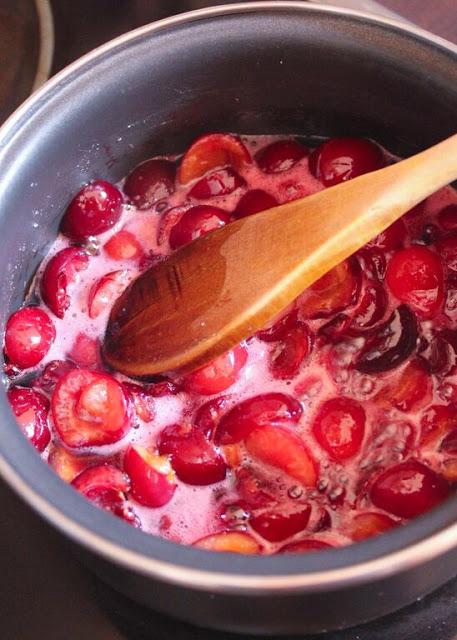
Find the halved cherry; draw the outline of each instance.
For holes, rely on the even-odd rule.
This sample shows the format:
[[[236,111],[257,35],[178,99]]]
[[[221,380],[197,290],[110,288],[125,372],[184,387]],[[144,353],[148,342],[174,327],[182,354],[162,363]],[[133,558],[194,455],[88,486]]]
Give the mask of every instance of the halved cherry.
[[[70,483],[82,472],[89,467],[99,464],[100,459],[95,456],[85,455],[76,455],[68,450],[63,446],[54,442],[49,453],[48,459],[48,463],[64,482]]]
[[[295,164],[309,153],[308,149],[295,140],[289,139],[276,141],[259,150],[256,154],[255,159],[260,169],[266,173],[278,173],[286,171],[292,168]]]
[[[221,419],[215,435],[215,442],[222,444],[232,444],[245,439],[253,429],[267,425],[272,426],[289,425],[298,423],[303,412],[302,404],[290,395],[283,393],[273,392],[252,397],[237,404],[227,413]]]
[[[219,167],[231,166],[238,170],[242,168],[244,165],[252,162],[249,152],[245,146],[238,137],[232,135],[216,133],[202,136],[194,142],[183,157],[179,170],[179,179],[182,184],[186,184],[196,179],[201,177],[208,172]]]
[[[13,387],[8,390],[7,395],[11,408],[22,431],[35,448],[40,452],[44,450],[50,441],[51,435],[48,424],[49,401],[44,395],[33,389],[21,387]]]
[[[265,342],[276,342],[283,339],[288,333],[292,329],[301,324],[298,320],[298,309],[295,308],[268,327],[257,332],[256,337]]]
[[[57,317],[63,318],[66,311],[70,304],[70,296],[68,292],[68,287],[76,280],[78,272],[88,269],[89,257],[81,248],[75,247],[70,247],[60,251],[50,259],[44,271],[41,282],[41,294],[43,299],[46,304]]]
[[[123,381],[122,384],[124,389],[132,400],[135,411],[138,417],[145,422],[151,422],[155,415],[155,410],[153,398],[148,392],[147,388],[135,383]]]
[[[447,405],[431,405],[424,413],[421,420],[421,433],[420,442],[421,446],[427,446],[439,443],[445,435],[457,427],[457,404],[451,403]]]
[[[247,359],[247,349],[242,345],[238,345],[224,354],[216,358],[210,363],[187,375],[183,382],[187,391],[204,395],[211,395],[219,393],[227,389],[235,383],[241,370],[245,364]]]
[[[304,553],[334,548],[332,545],[324,541],[310,538],[311,539],[305,539],[287,544],[279,549],[278,553]]]
[[[377,329],[374,333],[369,336],[364,347],[355,364],[355,368],[361,372],[370,374],[391,370],[403,363],[414,351],[417,347],[418,329],[416,318],[409,308],[405,305],[400,305],[392,314],[388,321]]]
[[[357,252],[357,256],[362,262],[362,269],[366,276],[379,280],[384,280],[387,265],[386,262],[386,258],[384,252],[375,247],[369,247],[365,246]]]
[[[98,338],[91,337],[84,333],[80,332],[76,336],[72,346],[68,354],[68,358],[77,365],[81,367],[88,368],[97,367],[100,363],[100,342]]]
[[[162,397],[171,395],[172,396],[176,395],[182,391],[181,385],[168,379],[164,377],[160,377],[157,381],[152,383],[147,386],[147,392],[149,396],[154,397]]]
[[[271,355],[270,369],[274,377],[278,379],[290,379],[297,374],[301,366],[309,355],[312,349],[312,334],[305,323],[298,323],[297,326],[289,330],[277,344]]]
[[[402,247],[407,236],[407,229],[405,224],[402,219],[399,219],[378,235],[372,240],[367,243],[366,248],[375,247],[384,251],[387,252],[398,249]]]
[[[130,481],[127,475],[114,465],[108,464],[101,464],[89,468],[82,472],[73,480],[72,485],[89,500],[99,507],[126,521],[136,527],[140,526],[138,518],[126,501],[125,497],[130,488]]]
[[[194,198],[201,200],[219,196],[227,195],[246,184],[245,180],[237,173],[229,167],[214,171],[201,178],[190,190],[189,195]]]
[[[384,316],[387,306],[387,295],[384,286],[376,280],[366,280],[361,294],[360,299],[351,321],[351,332],[365,331],[376,325]]]
[[[209,400],[199,407],[193,419],[193,424],[202,431],[206,438],[211,439],[213,438],[221,417],[228,407],[229,403],[229,398],[226,396],[220,396],[220,397]]]
[[[10,316],[6,324],[5,335],[5,352],[10,363],[21,369],[36,366],[48,352],[55,338],[56,334],[54,325],[47,313],[38,307],[29,306],[19,309]]]
[[[217,207],[206,205],[197,205],[185,211],[181,218],[171,229],[169,238],[170,248],[176,249],[189,243],[199,237],[207,233],[223,226],[230,221],[230,214],[222,209]]]
[[[457,231],[457,204],[450,204],[443,208],[438,214],[437,218],[439,223],[441,227],[447,231]]]
[[[452,235],[447,237],[436,242],[436,249],[444,264],[448,272],[457,272],[457,235]]]
[[[419,317],[426,319],[433,317],[440,309],[444,301],[444,277],[442,264],[439,256],[426,247],[416,245],[399,251],[393,255],[387,267],[386,280],[389,288],[393,295],[402,302],[408,304]]]
[[[311,512],[311,507],[307,504],[302,510],[293,512],[287,514],[279,511],[267,511],[257,515],[253,516],[249,519],[249,524],[254,531],[267,541],[272,542],[281,542],[304,530],[308,524]]]
[[[121,215],[123,199],[121,192],[115,186],[108,182],[100,180],[96,180],[82,188],[69,204],[62,219],[60,228],[63,234],[77,241],[85,240],[90,236],[96,236],[106,231],[116,224]]]
[[[340,461],[355,456],[359,451],[365,434],[365,412],[361,404],[351,398],[341,397],[328,400],[321,405],[318,412],[313,421],[313,433],[320,446],[335,460]]]
[[[131,278],[131,274],[126,270],[118,270],[107,274],[94,283],[89,292],[88,299],[88,312],[90,318],[95,319],[102,313],[112,306],[114,302],[121,294],[128,284]]]
[[[437,332],[428,339],[422,338],[419,348],[419,357],[430,373],[446,376],[454,372],[457,362],[457,357],[455,349],[455,338],[457,335],[452,329],[446,329]]]
[[[245,532],[231,531],[225,531],[207,536],[195,542],[193,546],[210,551],[246,554],[256,554],[261,553],[262,549],[255,539]]]
[[[354,541],[358,542],[380,534],[398,525],[398,523],[387,515],[376,512],[367,512],[356,515],[351,522],[349,534]]]
[[[254,189],[246,192],[240,199],[233,213],[233,218],[238,219],[252,215],[262,211],[264,211],[276,206],[278,202],[275,197],[260,189]]]
[[[127,177],[123,188],[124,192],[129,198],[134,205],[140,209],[145,209],[150,207],[157,201],[167,197],[173,193],[175,189],[175,178],[176,168],[175,163],[168,160],[160,159],[152,159],[144,162],[137,166]]]
[[[367,139],[346,137],[344,138],[333,138],[328,140],[315,149],[310,156],[309,167],[312,174],[328,187],[381,168],[385,165],[384,155],[380,147]]]
[[[176,489],[175,476],[170,463],[167,457],[155,455],[143,447],[135,446],[130,446],[124,456],[124,468],[131,480],[131,494],[136,501],[146,506],[155,508],[160,507],[168,503],[173,496]]]
[[[160,455],[170,455],[173,469],[180,480],[190,485],[207,485],[222,481],[225,477],[227,468],[224,459],[212,443],[208,442],[203,433],[197,429],[188,429],[175,425],[169,425],[159,434],[158,447]]]
[[[54,391],[52,398],[52,412],[54,425],[63,442],[68,446],[75,448],[110,444],[118,441],[127,433],[131,425],[130,420],[128,399],[120,383],[110,375],[85,369],[74,369],[61,378]]]
[[[252,430],[248,435],[245,441],[246,449],[253,458],[283,472],[306,486],[314,486],[317,479],[317,466],[310,453],[300,438],[293,433],[281,427],[265,425]]]
[[[33,387],[51,394],[57,383],[66,373],[75,368],[75,364],[68,361],[58,360],[55,360],[48,362],[43,371],[38,377],[33,380],[32,385]]]
[[[140,243],[135,235],[126,229],[122,229],[111,237],[105,244],[103,248],[109,257],[115,260],[136,260],[142,257],[144,252]]]
[[[411,518],[419,515],[429,510],[443,501],[449,494],[449,484],[431,469],[415,459],[411,459],[388,469],[377,478],[372,487],[370,493],[373,504],[379,508],[402,518]]]
[[[304,291],[298,299],[298,304],[301,315],[305,318],[320,318],[327,317],[341,310],[355,302],[360,288],[360,275],[354,261],[349,260],[342,262]]]
[[[277,491],[277,487],[272,483],[271,479],[263,476],[258,469],[254,470],[248,466],[242,466],[237,468],[235,472],[236,476],[236,489],[238,494],[245,503],[250,507],[257,508],[268,507],[278,503]]]
[[[375,396],[375,400],[380,404],[387,405],[391,405],[404,412],[414,411],[430,402],[432,381],[429,375],[421,361],[417,359],[407,364],[400,374],[385,384]]]

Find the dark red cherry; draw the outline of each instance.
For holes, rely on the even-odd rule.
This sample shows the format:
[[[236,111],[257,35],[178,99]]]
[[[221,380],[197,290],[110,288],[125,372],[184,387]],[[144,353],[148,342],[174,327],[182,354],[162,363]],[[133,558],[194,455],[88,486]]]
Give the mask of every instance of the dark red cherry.
[[[246,184],[244,179],[240,175],[230,168],[226,167],[215,171],[201,178],[190,190],[189,195],[194,198],[201,200],[219,196],[227,195]]]
[[[384,286],[376,280],[366,280],[363,287],[359,302],[352,318],[351,325],[351,329],[356,332],[369,329],[378,323],[384,316],[387,306],[387,295]]]
[[[411,459],[387,470],[378,477],[372,486],[370,494],[374,505],[401,518],[411,518],[426,512],[440,503],[449,495],[449,488],[448,483],[431,469],[415,459]]]
[[[277,200],[270,194],[260,189],[254,189],[246,192],[239,201],[233,213],[233,218],[238,219],[243,218],[274,207],[278,204]]]
[[[243,465],[239,467],[235,470],[236,483],[235,485],[237,493],[244,502],[250,507],[255,508],[261,508],[277,504],[277,488],[268,476],[263,476],[258,469],[255,470],[251,467]]]
[[[63,234],[74,240],[81,241],[86,239],[90,236],[96,236],[108,230],[116,224],[121,216],[123,199],[120,191],[113,184],[97,179],[81,189],[68,206],[61,222],[61,230]]]
[[[457,405],[453,402],[446,405],[433,405],[429,406],[422,416],[421,421],[421,432],[420,445],[426,447],[433,446],[437,446],[443,438],[457,426]]]
[[[294,309],[283,316],[273,324],[268,327],[257,332],[256,337],[261,340],[268,343],[271,342],[276,342],[285,338],[289,331],[299,325],[298,316],[298,309]]]
[[[230,221],[230,214],[222,209],[213,206],[205,205],[198,205],[185,211],[181,218],[171,229],[169,238],[170,248],[176,249],[189,243],[199,237],[207,233],[223,226]]]
[[[159,434],[158,447],[160,455],[170,455],[173,469],[180,480],[190,485],[207,485],[222,481],[225,477],[227,468],[224,459],[215,447],[207,440],[202,432],[196,429],[187,429],[178,425],[169,425]]]
[[[381,148],[369,140],[356,138],[332,138],[322,144],[313,151],[310,157],[309,167],[312,174],[328,187],[381,168],[386,164]]]
[[[417,346],[418,332],[417,322],[414,315],[406,305],[400,305],[393,313],[387,322],[380,327],[368,338],[365,346],[355,364],[355,368],[359,371],[370,374],[394,369],[402,363],[413,353]]]
[[[273,376],[277,379],[290,379],[297,374],[301,366],[309,355],[312,349],[312,335],[306,324],[300,323],[295,327],[290,329],[276,345],[271,355],[270,368]]]
[[[457,204],[450,204],[442,209],[438,214],[437,218],[439,223],[441,227],[447,231],[453,231],[457,230]]]
[[[304,553],[323,550],[332,548],[332,545],[326,542],[319,540],[310,538],[295,542],[290,543],[284,546],[279,549],[278,553]]]
[[[54,360],[49,362],[48,362],[41,374],[33,380],[32,385],[33,387],[51,394],[60,379],[71,370],[75,368],[75,363],[64,360]]]
[[[68,288],[76,279],[79,272],[87,269],[89,261],[89,257],[82,249],[75,247],[70,247],[60,251],[49,260],[44,271],[41,282],[41,294],[43,299],[46,304],[57,317],[63,318],[66,311],[70,305],[71,300],[68,292]]]
[[[20,387],[11,387],[7,393],[7,397],[17,421],[24,434],[36,449],[40,452],[44,450],[50,441],[51,435],[48,424],[49,401],[44,395],[33,389]]]
[[[441,451],[453,456],[457,455],[457,428],[455,428],[447,434],[441,443],[440,447],[440,451]]]
[[[440,309],[444,300],[444,277],[442,264],[439,256],[426,247],[420,246],[411,246],[394,254],[387,266],[386,281],[390,290],[397,299],[409,305],[418,316],[425,319],[433,317]]]
[[[303,292],[298,299],[298,307],[303,318],[309,319],[328,317],[338,312],[355,303],[359,294],[361,282],[361,273],[359,265],[356,260],[351,260],[344,261],[335,267]]]
[[[173,496],[176,489],[176,484],[174,474],[169,461],[167,457],[155,455],[143,447],[137,446],[129,446],[124,457],[124,469],[127,473],[131,481],[131,492],[134,499],[138,502],[148,507],[155,508],[161,507],[169,502]]]
[[[399,410],[407,413],[413,410],[416,410],[427,404],[431,397],[431,386],[432,380],[422,361],[418,359],[415,359],[406,364],[406,365],[397,376],[385,384],[375,396],[376,402],[381,405],[394,406]]]
[[[358,453],[361,447],[365,431],[365,412],[361,404],[351,398],[339,397],[325,401],[320,407],[313,421],[312,431],[317,441],[324,450],[329,454],[332,459],[339,461],[352,457]]]
[[[239,403],[221,418],[215,437],[216,442],[220,444],[232,444],[245,439],[254,428],[266,425],[275,426],[297,424],[303,412],[301,403],[291,396],[283,393],[273,392],[255,396]]]
[[[176,167],[174,163],[170,161],[162,159],[151,159],[138,165],[127,177],[123,189],[124,192],[129,198],[134,205],[140,209],[146,209],[151,207],[156,202],[167,197],[173,193],[175,189],[175,181]]]
[[[220,396],[220,397],[212,399],[201,405],[194,416],[193,423],[208,439],[212,439],[221,417],[228,407],[229,403],[229,398],[225,396]]]
[[[37,366],[48,352],[55,338],[56,334],[54,325],[47,313],[38,307],[31,306],[19,309],[10,316],[7,322],[5,332],[5,352],[10,363],[21,369]]]
[[[396,521],[384,514],[375,512],[367,512],[365,513],[360,513],[353,518],[350,528],[350,535],[352,539],[357,542],[373,537],[393,528],[399,524]]]
[[[291,138],[290,140],[279,140],[268,145],[257,152],[255,159],[260,169],[266,173],[278,173],[286,171],[292,168],[298,161],[307,156],[309,152],[306,147]]]
[[[237,345],[236,347],[216,358],[208,364],[187,375],[184,380],[183,384],[187,391],[203,395],[212,395],[224,391],[234,384],[238,378],[241,370],[245,364],[247,359],[247,349],[242,345]]]
[[[379,280],[384,280],[387,265],[385,256],[383,251],[378,249],[375,247],[369,247],[365,246],[357,252],[357,256],[362,262],[362,269],[366,276]]]
[[[304,530],[307,526],[310,517],[311,509],[309,505],[307,505],[299,511],[289,513],[285,513],[276,511],[267,511],[257,515],[253,516],[249,519],[249,524],[256,533],[269,542],[281,542]]]
[[[386,252],[398,249],[402,247],[407,236],[407,229],[402,219],[399,219],[382,232],[372,240],[367,243],[366,248],[375,247]]]

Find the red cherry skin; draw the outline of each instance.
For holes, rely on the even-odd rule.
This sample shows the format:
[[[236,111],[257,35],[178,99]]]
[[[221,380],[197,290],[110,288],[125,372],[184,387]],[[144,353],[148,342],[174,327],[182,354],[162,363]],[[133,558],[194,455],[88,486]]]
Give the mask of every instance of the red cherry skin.
[[[360,451],[365,431],[365,412],[361,404],[351,398],[337,397],[326,401],[321,405],[317,414],[314,419],[312,428],[314,436],[319,444],[329,455],[334,460],[341,461],[352,457]]]
[[[307,156],[309,152],[303,145],[292,139],[288,140],[281,140],[274,142],[259,150],[256,155],[255,159],[260,169],[266,173],[280,173],[291,169],[298,161]]]
[[[174,163],[168,160],[160,159],[152,159],[144,162],[139,165],[128,175],[124,184],[123,190],[133,204],[140,209],[146,209],[152,207],[156,202],[169,196],[175,191],[175,181],[176,167]]]
[[[289,330],[277,344],[273,352],[270,367],[273,376],[277,379],[291,379],[297,374],[301,366],[310,354],[312,347],[312,336],[307,326],[303,323],[299,323],[295,328]]]
[[[438,214],[437,218],[439,223],[441,227],[447,231],[453,231],[457,230],[457,204],[450,204],[442,209]]]
[[[193,424],[204,434],[207,439],[213,439],[217,427],[221,417],[228,407],[229,403],[229,398],[226,396],[221,396],[210,400],[201,405],[197,411],[193,419]]]
[[[8,390],[7,394],[8,400],[18,423],[24,434],[36,449],[41,452],[45,449],[49,442],[51,437],[48,421],[49,401],[44,395],[34,389],[19,387],[13,387]]]
[[[177,249],[182,246],[188,244],[197,238],[207,233],[223,226],[230,221],[230,214],[223,210],[217,207],[206,205],[197,205],[185,211],[181,218],[171,229],[169,238],[170,248]]]
[[[10,363],[21,369],[33,367],[40,363],[47,353],[55,339],[56,333],[54,324],[46,312],[38,307],[31,307],[20,308],[10,316],[7,322],[5,332],[5,352]]]
[[[272,195],[260,189],[254,189],[246,192],[240,199],[233,213],[233,218],[238,219],[249,216],[269,209],[276,206],[279,202]]]
[[[217,170],[201,178],[190,190],[189,195],[193,198],[200,200],[208,199],[219,196],[228,195],[246,184],[244,178],[228,167]]]
[[[311,512],[311,508],[308,504],[304,509],[288,514],[277,512],[268,511],[254,516],[249,519],[249,524],[256,533],[269,542],[281,542],[304,530],[308,523]]]
[[[136,236],[128,230],[122,229],[110,238],[103,247],[104,250],[109,257],[114,260],[139,260],[143,255],[143,249]]]
[[[393,528],[399,524],[387,515],[375,512],[367,512],[365,513],[360,513],[353,518],[351,525],[350,535],[352,539],[357,542],[373,537]]]
[[[284,546],[279,549],[278,553],[304,553],[322,550],[329,549],[333,548],[331,544],[320,540],[312,539],[305,539],[295,542],[290,543]]]
[[[83,241],[89,237],[98,235],[112,228],[118,221],[121,215],[123,199],[121,192],[115,186],[108,182],[97,179],[81,189],[68,206],[62,219],[60,228],[63,234],[76,241]]]
[[[436,506],[448,497],[450,491],[447,482],[427,466],[414,459],[410,459],[386,470],[376,480],[371,488],[370,494],[373,504],[377,507],[400,518],[411,518],[420,515]]]
[[[187,375],[183,382],[185,389],[190,392],[205,395],[211,395],[219,393],[226,390],[235,383],[242,368],[246,362],[247,358],[247,351],[244,346],[238,345],[229,351],[216,358],[210,363]]]
[[[158,456],[153,454],[143,447],[135,446],[130,446],[127,450],[124,457],[124,469],[130,478],[131,482],[131,495],[139,503],[152,508],[158,508],[168,503],[173,496],[176,489],[173,470],[167,457]]]
[[[75,247],[70,247],[60,251],[49,260],[44,271],[41,282],[41,294],[44,302],[58,318],[63,318],[66,311],[70,305],[70,296],[68,292],[68,286],[74,282],[77,277],[78,272],[88,269],[89,257],[82,249]]]
[[[369,140],[356,138],[333,138],[328,140],[315,149],[310,156],[309,164],[310,172],[327,187],[332,186],[361,175],[381,168],[386,164],[381,148]]]

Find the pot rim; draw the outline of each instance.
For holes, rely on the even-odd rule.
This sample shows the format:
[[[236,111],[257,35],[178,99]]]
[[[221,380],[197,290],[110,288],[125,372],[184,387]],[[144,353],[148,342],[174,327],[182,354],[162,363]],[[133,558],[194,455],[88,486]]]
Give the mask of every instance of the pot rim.
[[[207,591],[242,594],[256,593],[321,591],[343,585],[360,584],[390,576],[431,560],[457,546],[457,499],[451,499],[430,513],[377,538],[343,548],[299,555],[258,557],[213,553],[178,544],[141,532],[97,509],[63,482],[45,465],[20,432],[8,407],[0,407],[0,417],[13,432],[7,435],[12,448],[0,456],[0,473],[7,482],[33,509],[67,536],[88,550],[128,569],[166,582]],[[279,0],[226,5],[202,9],[167,18],[136,29],[115,39],[80,58],[51,79],[11,115],[0,130],[0,163],[29,115],[40,108],[63,85],[67,85],[80,70],[86,70],[114,51],[133,44],[137,40],[163,30],[207,18],[252,12],[293,10],[299,12],[349,17],[361,22],[387,27],[444,49],[454,55],[457,63],[457,46],[418,27],[393,19],[364,12],[297,1]],[[34,477],[35,467],[43,479],[40,493],[26,477]],[[30,464],[25,471],[16,467],[18,452],[27,457]],[[44,497],[51,489],[58,497],[53,501]]]

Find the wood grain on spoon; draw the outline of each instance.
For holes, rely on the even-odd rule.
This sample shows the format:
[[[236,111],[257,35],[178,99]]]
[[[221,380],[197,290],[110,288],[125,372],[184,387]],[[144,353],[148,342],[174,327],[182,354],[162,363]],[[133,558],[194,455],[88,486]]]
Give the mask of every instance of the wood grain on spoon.
[[[266,325],[307,287],[390,225],[408,210],[440,188],[457,179],[457,134],[437,145],[408,159],[309,196],[239,220],[198,239],[174,253],[170,258],[147,271],[131,284],[113,306],[104,340],[104,357],[111,366],[127,375],[145,376],[177,369],[188,371],[201,366]]]

